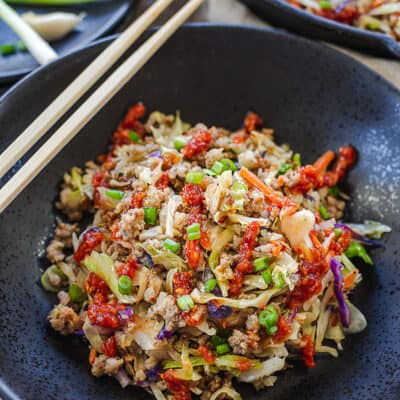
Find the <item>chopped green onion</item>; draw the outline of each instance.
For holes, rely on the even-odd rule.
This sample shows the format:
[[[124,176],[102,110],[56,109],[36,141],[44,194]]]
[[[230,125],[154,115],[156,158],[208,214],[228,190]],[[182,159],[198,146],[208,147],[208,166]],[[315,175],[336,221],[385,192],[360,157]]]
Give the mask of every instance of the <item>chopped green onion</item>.
[[[245,183],[239,182],[235,182],[232,186],[230,190],[230,193],[233,199],[237,200],[241,200],[245,196],[248,191],[248,187]]]
[[[82,302],[86,297],[85,293],[84,292],[79,286],[75,284],[71,284],[70,288],[69,286],[68,294],[72,302],[77,303]]]
[[[222,355],[231,352],[231,348],[228,343],[224,343],[216,346],[216,352],[218,355]]]
[[[216,288],[217,284],[217,280],[215,278],[211,278],[213,279],[210,279],[205,283],[204,288],[205,291],[210,292],[214,290]]]
[[[118,200],[121,200],[124,196],[125,193],[123,191],[111,189],[107,189],[106,188],[105,193],[108,197]]]
[[[175,149],[179,151],[180,150],[187,144],[188,140],[188,138],[187,137],[179,136],[174,139],[174,145]]]
[[[321,9],[324,10],[330,10],[332,7],[330,1],[326,0],[320,0],[319,3]]]
[[[231,170],[233,172],[237,170],[237,167],[235,163],[231,160],[227,158],[224,158],[220,160],[215,162],[211,168],[211,169],[216,175],[220,175],[221,174],[225,171]]]
[[[253,261],[254,269],[257,273],[258,272],[262,271],[269,267],[269,263],[270,261],[268,257],[261,257],[259,258],[258,258]]]
[[[276,325],[275,326],[267,327],[266,330],[268,335],[272,336],[276,333],[278,329]]]
[[[130,130],[128,134],[130,140],[134,142],[135,143],[139,143],[140,141],[140,137],[138,133],[132,130]]]
[[[329,188],[329,193],[334,196],[337,197],[339,196],[341,192],[339,188],[337,186],[333,186]]]
[[[210,176],[216,176],[217,174],[213,171],[209,169],[203,169],[203,173]]]
[[[186,229],[188,236],[188,240],[195,240],[200,239],[201,236],[200,225],[199,223],[194,223],[189,226]]]
[[[286,283],[283,276],[282,272],[278,272],[280,273],[275,278],[275,280],[273,276],[273,281],[276,288],[283,288],[286,284]]]
[[[180,310],[181,309],[183,311],[189,311],[194,308],[194,304],[193,300],[190,295],[183,295],[177,299],[177,304]]]
[[[144,212],[144,220],[146,224],[154,225],[156,224],[157,216],[157,208],[153,207],[145,207],[143,208]]]
[[[219,161],[224,165],[225,170],[237,171],[237,169],[238,169],[236,165],[232,160],[227,158],[224,158]]]
[[[329,216],[326,208],[322,205],[319,208],[319,212],[322,218],[325,220],[329,219]]]
[[[293,161],[294,163],[297,167],[301,167],[301,157],[300,153],[295,153],[293,157]]]
[[[269,270],[267,270],[262,273],[262,277],[265,283],[268,285],[272,283],[272,274],[271,270],[267,269]]]
[[[18,50],[18,51],[22,52],[26,52],[27,50],[27,48],[24,42],[20,41],[18,41],[16,45],[16,47]]]
[[[211,168],[211,169],[216,175],[220,175],[221,174],[225,171],[225,167],[223,163],[219,161],[216,161]]]
[[[355,241],[351,241],[350,245],[346,251],[345,250],[345,255],[350,258],[356,257],[360,257],[366,264],[373,265],[373,262],[371,258],[368,254],[365,248],[361,243]]]
[[[277,176],[283,175],[284,174],[288,171],[293,168],[291,164],[286,163],[282,163],[278,171]]]
[[[1,49],[1,54],[4,56],[10,55],[15,53],[16,51],[16,47],[14,44],[10,43],[6,43],[2,45],[1,44],[0,51]]]
[[[200,184],[203,180],[203,172],[201,171],[191,171],[186,174],[185,181],[188,183],[196,184]]]
[[[258,319],[260,324],[261,325],[267,328],[270,328],[276,325],[278,321],[278,315],[277,311],[274,306],[270,305],[260,312]]]
[[[132,282],[129,276],[121,276],[118,280],[118,289],[121,294],[129,295],[132,294]]]
[[[181,246],[180,243],[178,243],[171,239],[166,239],[163,244],[163,245],[165,248],[173,253],[177,253],[180,249]]]

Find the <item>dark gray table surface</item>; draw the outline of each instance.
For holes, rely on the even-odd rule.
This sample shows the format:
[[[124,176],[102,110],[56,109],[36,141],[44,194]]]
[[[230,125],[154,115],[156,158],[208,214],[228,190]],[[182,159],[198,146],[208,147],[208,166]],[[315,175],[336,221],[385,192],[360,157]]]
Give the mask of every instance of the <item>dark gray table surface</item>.
[[[119,32],[123,30],[139,15],[148,7],[155,1],[153,0],[132,0],[132,6],[128,13],[124,19],[115,30],[110,33],[115,33]],[[163,23],[169,17],[179,8],[185,3],[185,0],[180,0],[172,2],[174,3],[161,15],[154,25],[158,25]],[[200,21],[205,20],[206,12],[207,5],[205,4],[192,16],[191,21]],[[5,84],[0,84],[0,96],[13,86],[17,82],[12,82]]]

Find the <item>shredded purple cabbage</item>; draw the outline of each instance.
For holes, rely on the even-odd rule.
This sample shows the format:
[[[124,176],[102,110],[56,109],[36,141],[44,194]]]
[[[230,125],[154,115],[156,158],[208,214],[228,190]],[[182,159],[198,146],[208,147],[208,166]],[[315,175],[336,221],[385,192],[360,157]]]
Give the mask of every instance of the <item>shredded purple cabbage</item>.
[[[215,319],[224,319],[228,317],[232,314],[232,308],[224,305],[220,306],[217,305],[216,302],[211,301],[207,303],[207,310],[210,317],[210,318]]]
[[[142,257],[142,262],[145,266],[149,268],[153,268],[154,266],[153,260],[149,254],[145,252],[143,258]]]
[[[161,374],[162,368],[160,364],[157,365],[157,366],[151,369],[145,371],[146,377],[146,379],[142,381],[136,381],[135,384],[136,385],[143,387],[147,387],[151,383],[158,381],[159,377],[160,372]]]
[[[118,317],[120,325],[126,325],[132,317],[133,315],[133,311],[132,307],[126,307],[125,309],[121,310],[118,311]]]
[[[149,154],[150,159],[151,158],[156,158],[154,157],[162,158],[161,152],[160,151],[156,151]]]
[[[347,328],[350,326],[351,318],[351,313],[348,304],[346,303],[344,294],[342,289],[343,285],[343,279],[341,271],[342,265],[336,258],[332,258],[330,262],[330,267],[334,277],[334,291],[338,304],[341,322],[343,327]]]
[[[215,296],[220,297],[222,296],[222,293],[219,287],[220,286],[216,286],[212,292]]]
[[[345,230],[350,231],[354,240],[358,241],[363,244],[369,246],[379,248],[385,248],[384,244],[380,241],[375,239],[371,239],[361,235],[356,232],[346,225],[342,223],[336,223],[334,228],[337,228]]]
[[[75,335],[79,337],[85,336],[84,335],[83,329],[78,330],[74,331],[74,335]]]
[[[158,341],[159,340],[168,339],[172,338],[176,330],[168,331],[164,326],[157,336]]]

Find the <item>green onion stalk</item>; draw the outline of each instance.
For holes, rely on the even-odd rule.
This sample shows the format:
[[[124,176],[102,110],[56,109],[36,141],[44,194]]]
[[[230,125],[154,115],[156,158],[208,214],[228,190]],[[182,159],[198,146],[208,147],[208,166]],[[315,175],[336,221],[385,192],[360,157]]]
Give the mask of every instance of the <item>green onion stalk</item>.
[[[42,39],[30,26],[9,6],[2,0],[0,0],[0,17],[20,38],[32,55],[38,62],[38,63],[43,65],[56,59],[57,55],[47,42]]]

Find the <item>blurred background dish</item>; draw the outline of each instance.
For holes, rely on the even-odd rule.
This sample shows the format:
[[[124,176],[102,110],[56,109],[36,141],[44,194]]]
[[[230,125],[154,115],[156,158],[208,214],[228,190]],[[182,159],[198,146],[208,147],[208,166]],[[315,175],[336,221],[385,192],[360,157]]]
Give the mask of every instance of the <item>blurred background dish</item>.
[[[285,0],[240,0],[245,4],[251,8],[254,12],[267,20],[273,25],[312,38],[326,41],[376,55],[400,59],[400,43],[389,36],[381,33],[361,29],[318,16],[306,11],[292,6]]]
[[[118,1],[120,0],[93,4],[63,7],[47,6],[12,6],[21,14],[30,11],[42,14],[59,11],[78,14],[82,13],[86,14],[75,30],[62,39],[51,44],[57,53],[62,56],[97,39],[105,34],[115,27],[122,19],[131,6],[132,0],[122,1]],[[4,56],[0,54],[0,82],[12,81],[30,72],[39,66],[29,52],[25,52],[17,51],[16,53]],[[0,45],[7,43],[16,43],[20,40],[17,35],[0,19]]]

